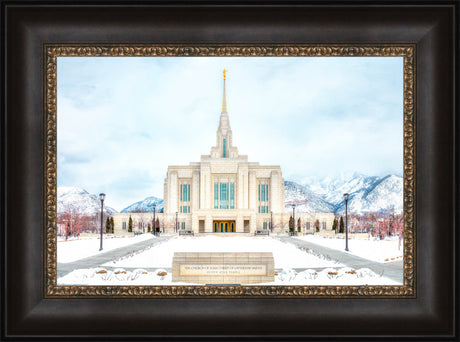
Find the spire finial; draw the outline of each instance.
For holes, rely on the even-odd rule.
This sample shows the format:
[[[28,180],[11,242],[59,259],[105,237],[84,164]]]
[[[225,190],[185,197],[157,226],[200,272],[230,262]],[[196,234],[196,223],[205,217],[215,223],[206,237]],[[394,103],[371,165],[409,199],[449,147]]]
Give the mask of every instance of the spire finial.
[[[224,78],[223,91],[223,95],[222,108],[222,112],[227,112],[226,94],[225,84],[226,78],[227,69],[226,71],[224,68],[223,73]]]

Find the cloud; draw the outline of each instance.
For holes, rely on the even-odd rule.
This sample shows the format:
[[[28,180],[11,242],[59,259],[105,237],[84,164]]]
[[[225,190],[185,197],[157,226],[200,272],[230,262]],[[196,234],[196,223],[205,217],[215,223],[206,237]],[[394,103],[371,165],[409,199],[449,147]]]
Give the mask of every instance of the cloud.
[[[403,135],[403,60],[398,57],[249,58],[115,57],[59,57],[58,62],[58,185],[80,186],[92,193],[107,192],[107,204],[119,210],[132,203],[151,195],[163,198],[163,182],[168,165],[182,165],[199,160],[201,154],[208,154],[215,141],[222,100],[222,69],[227,68],[227,100],[234,145],[252,161],[281,166],[285,179],[295,175],[322,176],[350,170],[369,174],[402,173]]]

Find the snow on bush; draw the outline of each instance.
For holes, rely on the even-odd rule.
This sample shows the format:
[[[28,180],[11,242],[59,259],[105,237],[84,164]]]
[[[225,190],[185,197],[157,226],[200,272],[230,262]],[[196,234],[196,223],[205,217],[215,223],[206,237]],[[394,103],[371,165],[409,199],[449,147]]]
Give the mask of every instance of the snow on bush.
[[[275,281],[272,283],[266,283],[263,285],[271,285],[275,284],[280,285],[399,285],[398,283],[389,279],[376,274],[368,268],[364,268],[357,270],[347,267],[341,268],[327,268],[320,271],[316,271],[312,269],[308,269],[301,272],[297,272],[291,269],[284,269],[275,276]]]
[[[275,273],[275,282],[260,284],[249,284],[254,286],[259,285],[401,285],[396,282],[381,276],[366,268],[356,270],[348,267],[341,268],[327,268],[320,271],[309,269],[299,272],[289,268]],[[102,268],[94,268],[92,269],[83,269],[74,271],[65,276],[58,279],[58,285],[149,285],[198,285],[200,284],[177,283],[172,281],[172,275],[164,269],[157,269],[153,272],[149,272],[144,269],[135,269],[131,271],[121,268],[114,269],[113,271]]]

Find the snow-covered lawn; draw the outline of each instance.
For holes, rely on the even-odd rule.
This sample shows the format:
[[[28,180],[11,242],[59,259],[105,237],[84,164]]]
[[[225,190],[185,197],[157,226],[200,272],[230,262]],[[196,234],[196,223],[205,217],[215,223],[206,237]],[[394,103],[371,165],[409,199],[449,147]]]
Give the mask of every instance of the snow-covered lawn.
[[[274,282],[253,285],[357,285],[401,285],[390,279],[378,275],[366,268],[356,270],[346,267],[340,268],[328,268],[321,271],[317,271],[310,269],[300,272],[290,269],[286,269],[276,275]],[[177,286],[182,285],[203,285],[201,284],[195,284],[172,282],[171,274],[162,269],[158,269],[153,272],[149,272],[143,269],[136,269],[132,271],[127,271],[121,268],[112,271],[101,268],[93,268],[91,269],[83,269],[74,271],[58,279],[58,285],[120,285],[118,286],[127,285],[173,285]]]
[[[264,285],[401,285],[390,279],[381,276],[366,268],[358,269],[352,269],[322,256],[301,250],[291,244],[282,242],[271,237],[221,237],[209,236],[207,237],[175,237],[150,249],[116,260],[107,263],[98,268],[76,270],[57,280],[59,285],[177,285],[185,285],[185,283],[173,283],[170,271],[165,271],[171,269],[174,252],[273,252],[275,263],[275,269],[283,270],[275,273],[275,281]],[[140,241],[141,236],[136,238],[125,238],[120,240]],[[375,241],[364,241],[367,245]],[[293,269],[307,269],[303,271],[297,271]],[[343,242],[342,239],[335,242]],[[318,240],[317,236],[314,240]]]
[[[65,240],[58,241],[57,246],[57,263],[68,263],[115,249],[139,242],[154,238],[155,236],[149,233],[136,236],[124,237],[104,236],[103,241],[103,250],[99,252],[100,244],[100,239],[94,236],[90,237],[83,237],[79,239]]]
[[[115,260],[107,263],[101,266],[140,268],[171,268],[174,252],[273,252],[275,268],[307,268],[330,267],[343,266],[334,261],[300,250],[293,245],[279,241],[270,237],[220,237],[208,236],[206,237],[176,237],[141,253],[121,260]]]
[[[348,239],[348,245],[349,253],[366,259],[383,263],[386,262],[390,262],[403,259],[403,242],[401,242],[401,250],[398,249],[399,242],[397,237],[386,240],[375,240],[353,239]],[[326,237],[311,235],[307,235],[296,238],[307,241],[336,250],[344,251],[345,245],[345,241],[346,240],[334,237]]]

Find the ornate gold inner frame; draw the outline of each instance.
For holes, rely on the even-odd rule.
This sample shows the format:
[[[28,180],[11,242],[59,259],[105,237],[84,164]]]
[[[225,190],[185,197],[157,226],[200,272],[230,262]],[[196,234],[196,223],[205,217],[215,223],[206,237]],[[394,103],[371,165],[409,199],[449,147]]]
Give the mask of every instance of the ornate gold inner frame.
[[[93,297],[164,297],[171,298],[182,297],[205,298],[213,297],[296,298],[314,297],[327,298],[416,298],[416,243],[415,210],[416,188],[415,183],[416,131],[415,90],[416,54],[415,45],[408,44],[362,45],[211,45],[204,46],[170,45],[55,45],[44,45],[45,71],[44,98],[45,138],[44,150],[45,180],[45,195],[44,288],[46,298]],[[238,56],[243,57],[264,56],[271,57],[282,56],[305,57],[333,56],[348,57],[370,56],[375,57],[396,56],[404,58],[404,168],[404,284],[400,286],[221,286],[57,286],[57,221],[57,154],[56,150],[57,134],[56,120],[57,116],[56,98],[57,92],[57,57],[82,56],[132,57],[139,56],[148,57],[185,56],[195,57],[206,56],[224,57]]]

